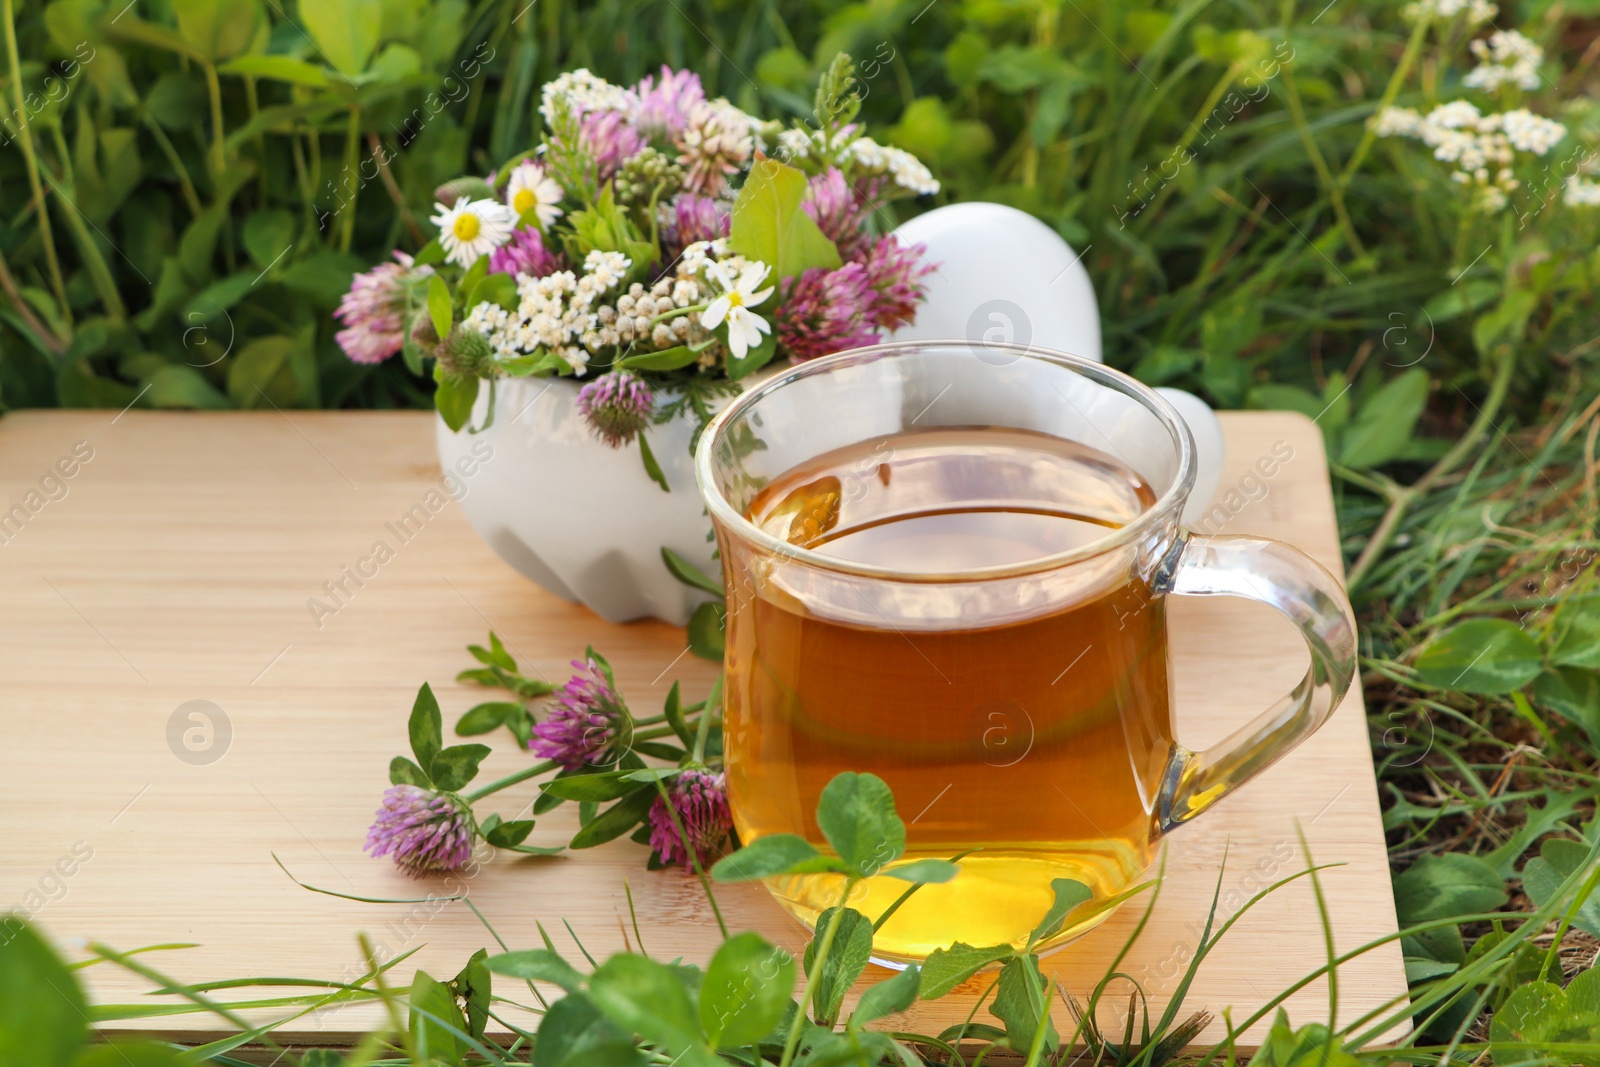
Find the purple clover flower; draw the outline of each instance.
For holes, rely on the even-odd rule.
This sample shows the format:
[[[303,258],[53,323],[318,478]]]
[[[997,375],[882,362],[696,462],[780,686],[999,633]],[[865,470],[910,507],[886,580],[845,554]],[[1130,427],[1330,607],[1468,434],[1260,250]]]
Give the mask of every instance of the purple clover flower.
[[[565,260],[559,251],[553,251],[545,246],[541,232],[536,228],[529,225],[515,229],[510,240],[490,253],[489,271],[499,273],[524,274],[537,278],[554,273],[565,268]]]
[[[577,671],[557,693],[547,717],[534,727],[529,746],[540,759],[554,761],[570,772],[614,762],[632,738],[631,715],[605,672],[594,659],[571,661]]]
[[[914,321],[917,307],[926,292],[920,280],[935,269],[935,265],[925,259],[926,248],[922,245],[902,245],[892,234],[879,238],[871,244],[861,262],[866,271],[869,285],[876,295],[870,314],[872,321],[882,329],[891,330]]]
[[[728,801],[725,775],[698,768],[688,768],[665,784],[665,795],[656,796],[649,813],[651,846],[664,863],[681,862],[685,869],[692,869],[694,858],[698,858],[702,867],[709,869],[715,859],[718,848],[733,827]],[[674,811],[682,828],[682,835],[672,817]]]
[[[612,370],[580,388],[576,401],[579,412],[598,436],[613,448],[619,448],[631,442],[650,422],[654,401],[653,395],[644,380],[628,371]]]
[[[388,788],[367,836],[365,850],[375,857],[391,854],[398,868],[413,878],[462,869],[470,859],[476,832],[470,813],[453,797],[412,785],[402,784]]]
[[[356,274],[335,315],[346,327],[336,333],[336,341],[352,361],[365,364],[379,363],[400,351],[406,335],[409,284],[414,276],[423,276],[433,273],[430,267],[413,268],[411,256],[396,251],[395,262],[379,264],[368,271]]]
[[[684,247],[698,241],[712,241],[730,235],[731,211],[728,203],[692,193],[683,193],[677,197],[673,205],[674,213],[674,237],[677,244]]]
[[[838,269],[811,268],[795,279],[776,313],[776,329],[778,341],[794,360],[805,360],[876,342],[879,338],[875,325],[874,312],[878,299],[866,267],[862,263],[848,262]]]
[[[615,111],[594,111],[585,114],[581,122],[581,137],[584,145],[596,163],[599,181],[603,184],[614,176],[623,163],[639,153],[646,145],[645,138],[630,124],[628,115]]]
[[[831,165],[825,173],[810,178],[807,196],[802,202],[802,209],[838,247],[843,260],[857,260],[861,258],[873,238],[862,228],[867,207],[858,197],[841,171]]]
[[[690,71],[674,71],[663,64],[659,82],[652,76],[647,76],[639,82],[634,91],[639,101],[634,124],[645,136],[654,141],[671,142],[685,129],[694,106],[705,99],[704,89],[698,75]]]

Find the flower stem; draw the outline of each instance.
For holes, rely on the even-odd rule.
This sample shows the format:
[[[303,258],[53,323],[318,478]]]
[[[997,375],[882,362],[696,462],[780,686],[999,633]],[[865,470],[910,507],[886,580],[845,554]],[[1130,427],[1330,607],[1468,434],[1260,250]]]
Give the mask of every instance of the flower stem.
[[[544,761],[492,782],[470,793],[464,795],[463,800],[472,803],[494,793],[557,768],[558,764],[553,761]]]
[[[1423,5],[1422,12],[1416,22],[1401,58],[1395,69],[1373,114],[1380,114],[1392,105],[1420,52],[1424,38],[1432,22],[1432,5]],[[1366,127],[1361,140],[1340,174],[1335,186],[1342,193],[1364,161],[1376,138],[1375,128],[1369,123]]]
[[[709,878],[699,857],[698,852],[686,831],[679,813],[668,794],[664,780],[658,778],[654,783],[664,808],[685,850],[694,871],[703,888],[724,941],[731,936],[713,891]]]
[[[696,763],[703,763],[705,747],[708,739],[710,722],[714,708],[720,711],[724,679],[724,675],[719,672],[700,714],[693,749],[693,758]]]
[[[0,0],[0,15],[3,15],[5,40],[15,107],[20,118],[19,136],[35,208],[37,212],[42,246],[52,287],[55,293],[61,317],[69,332],[73,327],[73,316],[67,297],[50,221],[33,141],[29,111],[24,98],[15,23],[14,0]]]
[[[826,961],[840,924],[845,906],[857,880],[852,876],[846,879],[842,893],[815,952],[811,967],[807,972],[799,1000],[799,1006],[786,1039],[779,1067],[790,1067],[796,1051],[802,1026],[814,995],[815,979],[820,973]]]

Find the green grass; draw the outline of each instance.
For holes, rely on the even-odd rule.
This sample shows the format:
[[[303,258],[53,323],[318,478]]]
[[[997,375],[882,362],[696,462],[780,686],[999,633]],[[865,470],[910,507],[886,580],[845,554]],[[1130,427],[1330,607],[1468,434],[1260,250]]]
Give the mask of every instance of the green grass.
[[[1595,0],[1504,0],[1496,25],[1519,28],[1546,50],[1538,89],[1479,93],[1461,84],[1472,63],[1462,25],[1413,27],[1390,2],[1264,3],[1253,0],[874,0],[843,4],[717,0],[384,3],[381,37],[362,39],[363,0],[323,0],[315,50],[295,9],[255,0],[141,5],[113,21],[120,2],[5,3],[7,151],[0,151],[0,183],[11,192],[0,228],[0,404],[177,407],[425,407],[431,387],[398,363],[355,368],[334,347],[328,314],[353,270],[423,241],[434,185],[461,172],[484,172],[532,143],[539,83],[577,64],[628,81],[664,63],[692,67],[748,111],[802,117],[818,70],[840,49],[861,62],[865,116],[879,133],[928,159],[945,185],[935,202],[994,199],[1037,213],[1081,250],[1101,298],[1108,360],[1151,383],[1190,387],[1220,406],[1292,408],[1319,417],[1335,472],[1341,530],[1362,630],[1362,666],[1387,831],[1407,922],[1435,925],[1405,941],[1426,1028],[1408,1062],[1477,1059],[1498,1017],[1535,1035],[1532,1048],[1497,1039],[1496,1064],[1580,1058],[1600,1023],[1553,987],[1594,964],[1600,918],[1579,890],[1592,866],[1600,750],[1600,599],[1596,574],[1600,210],[1563,204],[1560,181],[1600,145]],[[1508,210],[1479,212],[1421,144],[1371,135],[1366,122],[1386,102],[1423,109],[1466,95],[1486,111],[1524,107],[1567,124],[1568,136],[1545,158],[1521,155]],[[370,74],[359,87],[301,86],[228,67],[257,31],[275,52]],[[1283,1038],[1267,1058],[1296,1063],[1324,1047]],[[394,149],[391,167],[369,167],[374,144]],[[1509,949],[1496,928],[1526,938]]]

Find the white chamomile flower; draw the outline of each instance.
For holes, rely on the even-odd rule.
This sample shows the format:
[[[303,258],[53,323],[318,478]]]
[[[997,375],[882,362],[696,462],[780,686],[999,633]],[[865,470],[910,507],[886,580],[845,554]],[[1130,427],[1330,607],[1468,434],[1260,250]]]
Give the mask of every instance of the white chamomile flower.
[[[563,213],[559,205],[564,196],[564,188],[546,174],[545,169],[537,163],[529,160],[520,163],[511,172],[506,190],[506,203],[518,220],[530,210],[535,210],[541,228],[548,229]]]
[[[516,220],[509,208],[493,199],[483,199],[469,202],[462,198],[452,206],[436,203],[436,214],[429,219],[439,228],[439,241],[446,253],[447,260],[466,268],[507,241],[512,233]]]
[[[701,324],[706,330],[714,330],[726,320],[729,349],[736,360],[743,360],[749,350],[761,344],[763,334],[770,333],[770,323],[749,309],[764,302],[774,291],[773,287],[758,289],[769,273],[769,266],[759,262],[746,262],[736,279],[731,277],[721,263],[707,263],[706,272],[724,291],[713,300],[702,315]]]

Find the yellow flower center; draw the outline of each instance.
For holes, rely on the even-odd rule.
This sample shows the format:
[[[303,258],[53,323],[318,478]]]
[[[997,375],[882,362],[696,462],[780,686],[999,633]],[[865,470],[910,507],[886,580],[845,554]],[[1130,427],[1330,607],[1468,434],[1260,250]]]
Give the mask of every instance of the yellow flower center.
[[[454,236],[461,241],[470,241],[478,236],[480,229],[480,222],[477,216],[469,212],[461,214],[454,222],[453,227]]]
[[[519,217],[538,203],[537,197],[532,190],[525,188],[518,191],[513,198],[512,208]]]
[[[735,308],[743,306],[744,300],[742,293],[735,289],[727,294],[729,300],[730,306]]]

